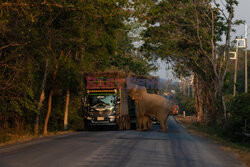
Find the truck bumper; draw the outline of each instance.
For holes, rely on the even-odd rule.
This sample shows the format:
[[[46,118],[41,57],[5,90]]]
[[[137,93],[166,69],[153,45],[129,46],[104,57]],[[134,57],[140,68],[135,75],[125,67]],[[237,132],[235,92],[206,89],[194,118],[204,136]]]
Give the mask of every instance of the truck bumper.
[[[107,125],[114,126],[118,124],[116,122],[104,121],[99,121],[89,120],[85,120],[88,125],[95,126],[97,126],[101,125],[99,126],[103,125]]]

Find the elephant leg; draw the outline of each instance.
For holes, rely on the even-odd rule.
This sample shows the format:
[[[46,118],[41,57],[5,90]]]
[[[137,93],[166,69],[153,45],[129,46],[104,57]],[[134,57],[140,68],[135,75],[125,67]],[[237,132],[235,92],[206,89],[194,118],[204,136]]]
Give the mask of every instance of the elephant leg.
[[[166,116],[164,123],[165,121],[165,132],[168,132],[168,127],[167,120],[170,114],[168,114],[167,117]]]
[[[142,117],[138,117],[137,120],[137,130],[140,131],[144,128],[142,127],[143,125],[143,117],[141,118]]]
[[[167,119],[166,118],[164,119],[165,118],[159,120],[160,124],[160,131],[163,132],[168,132],[167,121],[166,123]]]
[[[163,119],[160,121],[160,131],[163,132],[168,132],[167,118]]]
[[[164,122],[160,120],[159,119],[160,125],[160,131],[163,131],[164,127]]]
[[[143,118],[143,129],[144,131],[148,130],[148,125],[149,117],[145,116]]]
[[[167,118],[166,118],[164,122],[165,123],[165,127],[164,132],[168,132],[168,131]]]
[[[137,126],[137,130],[142,131],[140,130],[144,130],[144,108],[143,104],[138,101],[136,102],[137,110],[137,121],[138,125]]]
[[[152,129],[152,122],[151,118],[148,118],[148,129]]]

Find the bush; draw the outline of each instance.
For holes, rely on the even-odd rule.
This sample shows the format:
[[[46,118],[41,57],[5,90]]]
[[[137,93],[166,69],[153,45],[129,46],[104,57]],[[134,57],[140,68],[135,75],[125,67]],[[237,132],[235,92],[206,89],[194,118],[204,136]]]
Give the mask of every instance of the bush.
[[[7,134],[1,133],[0,131],[0,143],[4,143],[10,141],[11,139],[11,137]]]
[[[246,133],[250,133],[250,93],[244,93],[246,94],[242,94],[235,97],[231,100],[230,105],[229,112],[228,110],[229,117],[228,121],[225,127],[225,135],[226,135],[234,140],[238,140],[236,141],[242,140],[242,138],[239,134],[238,136],[237,133],[245,132],[245,127],[246,129]],[[246,126],[245,124],[246,122]]]
[[[178,95],[177,98],[179,105],[179,106],[181,113],[184,111],[186,112],[186,115],[192,115],[196,114],[195,101],[195,99],[191,97],[187,97],[182,95]]]

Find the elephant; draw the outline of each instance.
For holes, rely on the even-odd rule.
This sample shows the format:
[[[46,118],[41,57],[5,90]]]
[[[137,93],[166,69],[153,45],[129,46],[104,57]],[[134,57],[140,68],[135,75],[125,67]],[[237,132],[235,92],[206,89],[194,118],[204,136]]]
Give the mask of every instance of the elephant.
[[[139,87],[136,85],[131,88],[128,89],[129,95],[133,100],[135,100],[137,108],[137,115],[138,129],[136,130],[142,130],[142,126],[144,131],[145,130],[146,130],[148,125],[148,121],[149,117],[155,117],[160,123],[160,131],[164,132],[168,132],[167,120],[172,110],[172,103],[162,96],[154,94],[151,94],[147,93],[147,91],[145,87]]]

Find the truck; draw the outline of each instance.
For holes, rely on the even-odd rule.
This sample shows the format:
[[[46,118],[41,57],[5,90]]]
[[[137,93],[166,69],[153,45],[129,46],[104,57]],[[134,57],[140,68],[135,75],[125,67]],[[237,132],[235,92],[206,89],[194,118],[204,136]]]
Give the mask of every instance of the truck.
[[[82,99],[83,105],[82,110],[83,108],[84,121],[86,129],[88,129],[94,126],[117,126],[121,130],[125,130],[137,127],[136,126],[136,108],[134,102],[128,95],[126,87],[126,82],[127,74],[122,72],[105,72],[107,73],[101,72],[103,73],[88,73],[84,75],[85,86],[83,95]]]
[[[112,89],[114,90],[87,90],[87,94],[85,95],[85,99],[84,103],[86,104],[85,106],[84,119],[86,127],[88,127],[91,125],[117,125],[116,121],[119,114],[119,106],[120,100],[118,95],[117,94],[117,89]]]

